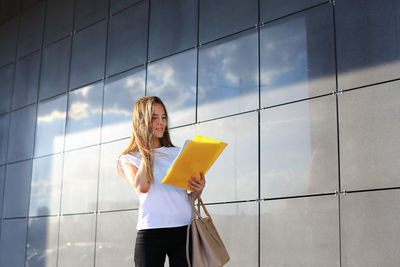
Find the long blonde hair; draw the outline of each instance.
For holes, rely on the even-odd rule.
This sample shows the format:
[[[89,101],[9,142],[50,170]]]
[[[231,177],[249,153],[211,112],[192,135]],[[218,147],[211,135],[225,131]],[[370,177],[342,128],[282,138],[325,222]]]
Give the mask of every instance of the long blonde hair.
[[[143,97],[137,101],[133,109],[132,122],[132,133],[129,146],[122,152],[120,156],[130,153],[140,153],[144,162],[144,166],[149,178],[150,183],[154,183],[154,176],[153,172],[154,164],[154,153],[151,148],[152,130],[151,126],[155,103],[161,104],[163,106],[167,120],[167,124],[163,135],[160,141],[161,146],[167,147],[171,147],[175,146],[171,143],[168,126],[168,116],[166,108],[161,99],[155,96],[151,96],[149,97]],[[117,165],[117,170],[120,175],[124,177],[120,170]]]

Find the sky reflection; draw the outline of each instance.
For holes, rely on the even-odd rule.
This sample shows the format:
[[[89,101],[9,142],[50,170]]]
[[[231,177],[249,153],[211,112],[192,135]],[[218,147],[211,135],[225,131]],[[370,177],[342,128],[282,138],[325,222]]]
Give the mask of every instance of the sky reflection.
[[[199,52],[198,97],[199,108],[198,109],[198,117],[200,121],[212,118],[228,115],[258,108],[258,40],[257,31],[250,30],[234,36],[223,42],[217,42],[200,48]]]
[[[63,95],[50,100],[39,103],[37,121],[36,131],[35,150],[35,156],[39,156],[49,154],[61,152],[63,149],[63,142],[53,142],[57,139],[64,136],[65,127],[67,96]]]
[[[154,95],[160,97],[166,106],[169,114],[170,122],[169,126],[172,127],[192,123],[195,121],[196,96],[196,69],[197,53],[195,49],[186,52],[154,63],[148,66],[147,89],[146,95],[150,96]]]

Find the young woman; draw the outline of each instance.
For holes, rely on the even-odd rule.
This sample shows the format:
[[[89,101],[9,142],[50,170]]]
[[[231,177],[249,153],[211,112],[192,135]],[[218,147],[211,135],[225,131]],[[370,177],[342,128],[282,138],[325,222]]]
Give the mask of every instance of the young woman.
[[[187,227],[191,220],[192,210],[187,191],[184,189],[161,183],[173,161],[179,152],[179,148],[174,147],[170,139],[168,127],[168,116],[165,106],[158,97],[143,97],[135,104],[133,112],[133,123],[131,140],[129,146],[119,157],[117,167],[119,173],[138,193],[140,203],[134,259],[135,266],[146,267],[163,267],[167,254],[171,267],[187,266],[186,253],[186,239]],[[189,177],[189,186],[196,197],[200,196],[205,186],[205,178],[203,173],[199,171],[199,177]]]

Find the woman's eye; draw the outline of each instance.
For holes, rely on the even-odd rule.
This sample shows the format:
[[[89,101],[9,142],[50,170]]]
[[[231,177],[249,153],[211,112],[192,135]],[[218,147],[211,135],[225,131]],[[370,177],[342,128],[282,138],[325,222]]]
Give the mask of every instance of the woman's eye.
[[[156,120],[159,118],[157,117],[152,117],[152,121]],[[161,117],[162,120],[166,120],[166,117]]]

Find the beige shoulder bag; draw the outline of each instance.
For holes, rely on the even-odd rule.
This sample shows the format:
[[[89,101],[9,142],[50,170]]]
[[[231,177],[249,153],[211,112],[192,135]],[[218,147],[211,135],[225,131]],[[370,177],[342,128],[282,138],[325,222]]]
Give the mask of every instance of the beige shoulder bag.
[[[218,267],[222,266],[230,260],[229,254],[228,253],[206,208],[201,198],[198,199],[197,210],[194,203],[195,201],[193,194],[188,195],[192,206],[193,214],[191,223],[188,228],[187,233],[187,242],[186,249],[187,259],[189,267]],[[201,206],[207,216],[203,217],[201,216],[200,208]],[[192,260],[190,262],[190,251],[189,253],[190,245],[190,240],[192,251],[191,255]]]

